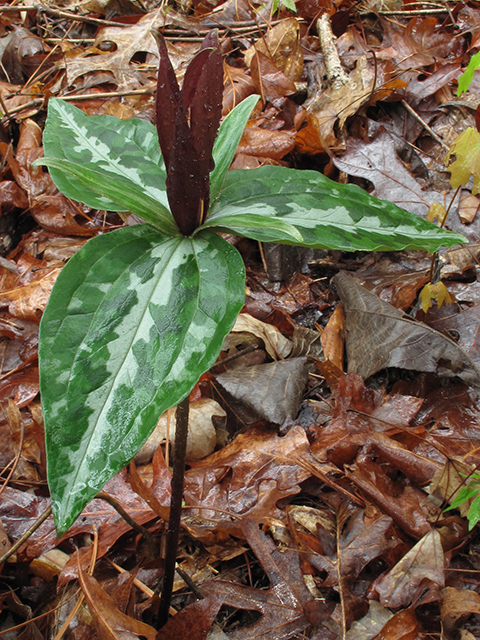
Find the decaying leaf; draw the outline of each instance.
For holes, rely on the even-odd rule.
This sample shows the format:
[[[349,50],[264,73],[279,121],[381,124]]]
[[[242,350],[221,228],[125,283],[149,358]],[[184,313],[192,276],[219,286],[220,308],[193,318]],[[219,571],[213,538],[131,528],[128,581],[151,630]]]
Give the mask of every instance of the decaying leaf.
[[[439,590],[444,587],[445,582],[444,565],[444,553],[442,547],[440,534],[433,528],[399,561],[395,567],[376,584],[376,590],[380,597],[380,602],[385,606],[392,608],[404,607],[415,601],[427,587],[430,591],[430,597],[429,601],[439,599]],[[423,602],[427,601],[423,595]]]
[[[155,640],[156,636],[156,630],[148,625],[126,615],[117,609],[111,597],[101,588],[96,579],[80,570],[79,568],[79,580],[90,610],[92,614],[94,623],[100,637],[106,640],[138,640],[144,637],[148,640]]]
[[[294,418],[297,413],[308,375],[306,358],[292,358],[287,360],[237,369],[217,375],[217,380],[232,398],[244,405],[248,412],[244,417],[245,421],[252,422],[261,418],[281,425],[287,417]]]
[[[216,428],[212,421],[215,417],[220,420],[226,416],[225,412],[217,402],[209,398],[202,398],[190,403],[189,416],[189,427],[187,445],[187,460],[199,460],[206,457],[213,452],[217,443]],[[155,429],[141,449],[135,457],[136,464],[145,464],[151,461],[158,446],[168,438],[171,445],[174,445],[176,428],[175,411],[169,410],[161,416]]]
[[[242,629],[229,633],[230,640],[285,640],[302,631],[311,623],[320,627],[322,621],[327,619],[326,607],[322,602],[314,600],[306,587],[300,570],[298,552],[292,548],[281,552],[274,544],[258,527],[254,522],[249,521],[244,524],[243,530],[248,542],[255,553],[271,583],[269,590],[256,589],[242,585],[219,580],[204,584],[201,590],[205,595],[223,594],[225,605],[261,612],[262,616],[259,621]]]
[[[334,280],[346,311],[346,345],[348,357],[348,370],[359,374],[366,379],[374,373],[386,367],[396,367],[411,370],[434,372],[438,375],[448,377],[457,376],[469,384],[477,387],[480,386],[480,375],[471,359],[450,339],[427,326],[416,322],[401,311],[384,302],[361,286],[356,279],[340,273]]]
[[[471,589],[456,589],[452,587],[448,587],[442,590],[441,612],[443,632],[445,640],[456,640],[459,636],[460,627],[464,621],[472,615],[480,616],[480,595],[475,591]],[[469,637],[461,635],[460,637]]]

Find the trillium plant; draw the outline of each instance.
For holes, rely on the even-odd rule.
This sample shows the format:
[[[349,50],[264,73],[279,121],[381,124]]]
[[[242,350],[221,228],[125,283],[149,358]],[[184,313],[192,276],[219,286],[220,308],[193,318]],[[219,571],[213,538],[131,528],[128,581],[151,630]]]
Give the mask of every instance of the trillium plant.
[[[238,143],[258,96],[247,97],[221,121],[223,82],[223,63],[216,32],[209,33],[187,69],[180,90],[162,35],[157,36],[160,57],[156,102],[156,127],[141,119],[122,120],[108,116],[89,116],[61,99],[50,99],[44,137],[45,158],[39,163],[47,166],[58,189],[67,196],[96,209],[133,213],[145,222],[100,235],[90,240],[64,267],[54,286],[40,326],[40,383],[46,435],[48,479],[57,534],[63,534],[107,481],[134,457],[166,409],[183,402],[184,414],[188,396],[201,375],[214,364],[226,335],[232,328],[244,302],[245,271],[240,253],[218,233],[225,232],[257,240],[316,248],[365,251],[413,249],[433,250],[466,241],[463,237],[437,227],[389,203],[375,199],[356,186],[337,184],[317,172],[274,166],[229,171]]]

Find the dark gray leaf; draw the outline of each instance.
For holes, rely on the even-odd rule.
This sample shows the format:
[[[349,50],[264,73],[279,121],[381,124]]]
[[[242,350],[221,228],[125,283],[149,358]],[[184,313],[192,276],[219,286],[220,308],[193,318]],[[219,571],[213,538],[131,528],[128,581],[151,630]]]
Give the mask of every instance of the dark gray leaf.
[[[340,297],[345,306],[346,320],[346,346],[348,357],[348,371],[357,373],[365,379],[382,369],[388,367],[396,367],[411,370],[431,372],[444,377],[457,376],[472,386],[480,386],[480,374],[472,361],[455,342],[425,325],[416,321],[361,286],[356,279],[340,272],[334,279]]]
[[[243,403],[259,417],[278,424],[283,423],[288,416],[295,419],[307,379],[307,358],[301,357],[272,363],[253,366],[226,372],[217,376],[217,380],[222,386],[234,399]]]

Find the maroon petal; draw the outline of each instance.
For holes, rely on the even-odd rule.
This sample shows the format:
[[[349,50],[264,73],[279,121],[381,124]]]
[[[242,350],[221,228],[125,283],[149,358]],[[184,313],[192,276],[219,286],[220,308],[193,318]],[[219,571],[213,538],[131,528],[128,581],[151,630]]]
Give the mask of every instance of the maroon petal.
[[[156,106],[156,124],[160,146],[167,170],[168,172],[171,160],[175,128],[174,125],[178,111],[180,100],[180,91],[174,70],[168,55],[166,44],[164,38],[160,33],[152,31],[158,46],[160,59],[159,63],[157,83]]]
[[[204,214],[208,212],[209,196],[209,173],[214,169],[214,162],[212,156],[213,147],[221,119],[223,91],[223,63],[216,30],[207,35],[202,44],[201,49],[187,70],[182,91],[183,103],[190,107],[190,126],[193,142],[198,154],[199,166],[204,186],[203,197],[205,205]],[[208,57],[204,54],[208,53]]]
[[[188,236],[199,226],[203,218],[205,202],[205,180],[201,174],[198,156],[182,105],[178,111],[174,128],[174,144],[172,149],[171,160],[166,180],[167,194],[172,213],[178,228],[183,235]],[[208,195],[208,181],[207,183],[207,197]]]

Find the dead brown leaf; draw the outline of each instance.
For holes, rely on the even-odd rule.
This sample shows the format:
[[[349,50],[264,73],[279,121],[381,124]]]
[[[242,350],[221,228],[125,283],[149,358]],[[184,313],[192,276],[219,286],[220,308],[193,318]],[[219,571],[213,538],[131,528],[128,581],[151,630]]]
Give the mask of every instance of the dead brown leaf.
[[[322,621],[328,619],[327,609],[324,603],[314,600],[306,587],[300,570],[298,552],[292,548],[282,552],[276,547],[272,540],[259,530],[258,525],[251,521],[246,521],[243,527],[244,535],[270,580],[271,584],[268,590],[256,589],[243,585],[221,581],[212,581],[203,585],[201,589],[203,594],[223,596],[225,604],[238,608],[259,611],[262,615],[261,619],[252,625],[229,633],[230,640],[285,640],[302,631],[310,624],[321,627]]]
[[[440,534],[433,528],[399,561],[395,567],[376,584],[376,590],[380,597],[380,603],[391,608],[405,607],[417,600],[422,594],[422,602],[428,602],[438,600],[440,596],[439,590],[444,587],[445,582],[444,567],[444,554]],[[428,595],[421,593],[428,588]]]
[[[465,620],[474,614],[480,615],[480,596],[476,591],[469,589],[457,589],[450,587],[446,587],[442,592],[441,611],[443,632],[445,640],[456,640],[459,636],[460,627]]]
[[[137,640],[145,636],[149,640],[155,640],[156,636],[156,630],[149,626],[124,614],[116,608],[112,599],[101,587],[95,578],[82,571],[79,564],[79,579],[82,590],[92,614],[93,620],[99,636],[103,640]]]

